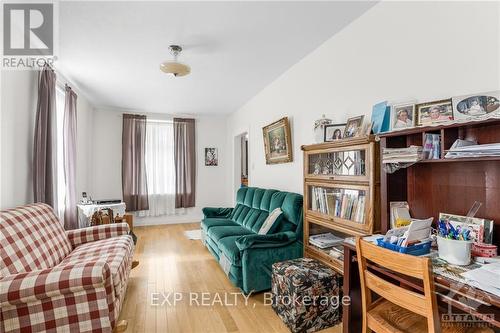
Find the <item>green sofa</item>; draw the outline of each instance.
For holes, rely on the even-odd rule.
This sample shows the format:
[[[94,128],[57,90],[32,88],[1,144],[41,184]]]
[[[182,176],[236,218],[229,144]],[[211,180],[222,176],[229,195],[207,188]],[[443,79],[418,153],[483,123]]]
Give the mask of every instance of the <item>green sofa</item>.
[[[271,289],[271,267],[273,263],[302,257],[303,253],[303,197],[299,194],[274,190],[249,187],[242,187],[237,192],[235,208],[215,208],[209,207],[203,208],[204,218],[201,223],[203,242],[220,264],[234,285],[240,288],[245,294]],[[283,212],[283,217],[267,235],[257,235],[259,230],[270,212],[279,206]]]

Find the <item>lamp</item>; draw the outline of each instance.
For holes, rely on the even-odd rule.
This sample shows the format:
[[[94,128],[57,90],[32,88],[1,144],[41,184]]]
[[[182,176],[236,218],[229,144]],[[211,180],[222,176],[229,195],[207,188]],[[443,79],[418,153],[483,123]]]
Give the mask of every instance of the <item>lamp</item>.
[[[173,61],[167,61],[160,64],[160,69],[165,73],[173,75],[174,77],[183,76],[190,74],[191,70],[189,66],[181,63],[177,61],[179,55],[182,50],[182,47],[175,45],[169,45],[169,49],[174,59]]]

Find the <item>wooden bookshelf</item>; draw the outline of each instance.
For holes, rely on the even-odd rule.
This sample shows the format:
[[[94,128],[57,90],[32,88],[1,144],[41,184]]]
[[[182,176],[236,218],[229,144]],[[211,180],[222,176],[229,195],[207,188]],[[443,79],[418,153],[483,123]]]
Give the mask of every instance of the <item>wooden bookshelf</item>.
[[[323,250],[309,243],[309,235],[330,232],[340,237],[345,237],[369,235],[380,230],[380,170],[379,147],[374,135],[317,144],[302,146],[304,161],[304,255],[318,260],[334,269],[338,272],[343,273],[343,259],[329,255],[329,250]]]
[[[441,126],[429,127],[421,127],[381,134],[380,139],[380,149],[407,147],[411,145],[422,145],[426,133],[440,133],[441,154],[440,159],[432,160],[423,160],[405,169],[401,169],[392,174],[381,172],[381,224],[383,232],[390,228],[390,201],[407,201],[410,207],[410,211],[413,217],[422,218],[434,217],[436,222],[440,212],[462,215],[466,214],[475,201],[482,201],[482,205],[476,216],[495,220],[493,244],[500,245],[500,157],[458,158],[448,159],[444,158],[446,152],[457,139],[476,140],[479,144],[500,143],[500,119],[490,119],[477,122],[449,124]]]

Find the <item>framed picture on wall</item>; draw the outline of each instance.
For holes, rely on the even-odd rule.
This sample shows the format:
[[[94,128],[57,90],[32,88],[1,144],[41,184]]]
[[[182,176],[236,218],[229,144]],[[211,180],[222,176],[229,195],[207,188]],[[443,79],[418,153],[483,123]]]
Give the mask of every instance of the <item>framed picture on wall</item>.
[[[205,166],[218,166],[218,152],[217,148],[205,148]]]
[[[277,121],[264,127],[263,128],[263,135],[265,152],[266,164],[274,164],[291,162],[293,161],[291,140],[291,134],[288,117],[285,117]]]

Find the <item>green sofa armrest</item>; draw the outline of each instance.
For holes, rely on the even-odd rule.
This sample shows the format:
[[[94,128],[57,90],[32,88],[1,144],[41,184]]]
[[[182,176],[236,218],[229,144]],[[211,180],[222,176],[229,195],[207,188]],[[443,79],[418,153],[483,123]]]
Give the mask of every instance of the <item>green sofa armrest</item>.
[[[220,208],[210,207],[206,207],[202,209],[205,218],[229,218],[233,210],[233,208]]]
[[[295,232],[287,231],[273,234],[263,235],[255,234],[242,236],[236,239],[236,245],[240,251],[242,251],[251,248],[267,248],[280,247],[285,246],[291,243],[296,241],[296,236]]]

